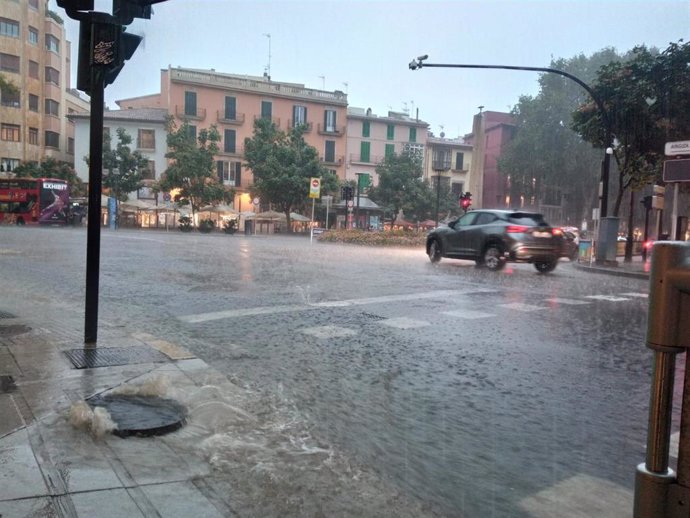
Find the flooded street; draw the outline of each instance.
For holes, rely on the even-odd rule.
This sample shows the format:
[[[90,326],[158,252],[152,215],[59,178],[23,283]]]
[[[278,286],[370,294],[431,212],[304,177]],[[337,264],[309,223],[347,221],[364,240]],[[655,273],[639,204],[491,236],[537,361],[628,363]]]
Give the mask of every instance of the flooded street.
[[[594,484],[624,497],[632,492],[636,464],[643,461],[652,356],[644,346],[647,283],[643,280],[588,274],[563,261],[551,275],[538,275],[531,265],[509,265],[503,272],[488,272],[467,262],[446,260],[432,267],[422,250],[382,249],[314,243],[303,237],[206,235],[122,230],[102,233],[100,320],[181,345],[226,375],[233,388],[232,397],[220,393],[215,404],[197,410],[180,434],[198,434],[200,446],[216,468],[234,474],[240,509],[254,509],[266,516],[415,516],[500,517],[559,516],[552,494],[569,489],[577,500]],[[69,311],[82,311],[86,233],[80,229],[3,229],[3,270],[9,292],[24,288],[37,299],[58,300]]]

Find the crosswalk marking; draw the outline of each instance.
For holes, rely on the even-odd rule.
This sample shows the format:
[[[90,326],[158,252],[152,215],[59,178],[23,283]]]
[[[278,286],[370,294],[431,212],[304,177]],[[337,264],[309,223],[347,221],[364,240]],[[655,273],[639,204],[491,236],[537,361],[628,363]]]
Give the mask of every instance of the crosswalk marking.
[[[530,312],[537,311],[545,309],[544,307],[533,305],[522,303],[514,302],[516,303],[500,304],[497,306],[519,311],[526,312]]]
[[[589,295],[591,296],[586,296],[586,298],[597,300],[611,301],[612,302],[626,301],[630,300],[629,298],[612,295]]]
[[[490,317],[495,316],[494,314],[480,311],[472,310],[454,310],[450,311],[445,311],[441,313],[453,317],[465,319],[477,319]]]
[[[629,292],[625,293],[621,293],[620,295],[628,297],[648,298],[648,294],[646,293],[640,293]]]
[[[387,326],[402,329],[410,329],[424,327],[431,325],[428,321],[417,320],[405,317],[399,317],[382,320],[380,323]]]
[[[348,328],[332,325],[328,325],[326,326],[316,326],[302,329],[301,332],[315,337],[323,339],[343,337],[356,335],[357,331]]]
[[[545,299],[549,302],[557,304],[570,305],[584,305],[591,304],[591,302],[574,299],[560,298],[552,298],[548,299]]]

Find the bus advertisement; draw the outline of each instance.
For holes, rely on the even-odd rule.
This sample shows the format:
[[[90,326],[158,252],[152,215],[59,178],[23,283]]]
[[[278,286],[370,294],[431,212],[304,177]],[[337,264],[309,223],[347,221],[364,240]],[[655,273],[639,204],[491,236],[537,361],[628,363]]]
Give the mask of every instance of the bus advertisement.
[[[70,192],[69,185],[65,180],[46,178],[6,178],[0,180],[0,223],[5,225],[14,224],[19,225],[32,224],[65,225],[68,221],[68,216],[70,208]]]

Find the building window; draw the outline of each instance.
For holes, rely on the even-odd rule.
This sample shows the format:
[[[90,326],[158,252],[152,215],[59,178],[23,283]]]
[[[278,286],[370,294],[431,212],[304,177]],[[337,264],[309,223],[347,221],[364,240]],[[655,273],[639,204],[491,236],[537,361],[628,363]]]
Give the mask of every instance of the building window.
[[[18,21],[12,20],[5,18],[0,18],[0,35],[10,37],[19,38],[20,30]]]
[[[393,124],[388,124],[387,127],[387,140],[394,140],[395,130],[395,125]]]
[[[237,161],[217,161],[216,165],[219,181],[225,185],[240,186],[241,178],[241,162]]]
[[[155,130],[151,129],[139,129],[138,131],[137,148],[142,149],[155,150]]]
[[[19,73],[20,71],[20,60],[19,56],[12,55],[10,54],[0,53],[0,70],[8,72]]]
[[[148,160],[146,168],[140,170],[142,180],[155,180],[156,176],[155,175],[155,160]]]
[[[59,78],[60,74],[59,71],[51,67],[45,67],[45,82],[54,84],[59,86]]]
[[[370,160],[370,142],[361,141],[360,146],[360,161],[363,162],[369,162]]]
[[[59,104],[57,101],[50,99],[45,99],[45,114],[56,116],[59,116]]]
[[[392,157],[395,153],[395,145],[393,144],[386,144],[385,147],[385,157]]]
[[[329,140],[325,140],[325,154],[324,161],[328,163],[335,163],[335,141]]]
[[[272,102],[270,101],[261,101],[261,118],[266,119],[271,119],[272,117]]]
[[[236,153],[236,131],[231,129],[226,129],[224,132],[224,151],[227,153]]]
[[[307,124],[307,107],[298,105],[293,105],[293,127]]]
[[[410,128],[409,129],[409,142],[415,143],[416,141],[417,128],[412,127]]]
[[[0,140],[5,141],[16,142],[20,142],[20,134],[21,128],[19,125],[7,124],[2,123],[0,127]]]
[[[370,137],[370,122],[368,121],[363,121],[362,126],[362,136],[365,137]]]
[[[29,43],[34,45],[38,45],[39,35],[38,29],[37,29],[33,27],[29,26],[28,31],[28,39]]]
[[[185,91],[185,97],[184,114],[187,115],[197,117],[197,96],[196,92],[189,91]]]
[[[44,139],[46,147],[50,147],[59,149],[59,137],[60,137],[59,133],[54,132],[50,131],[45,131],[45,135]]]
[[[455,169],[458,170],[464,170],[464,154],[461,152],[457,152],[456,155],[456,165]]]
[[[58,38],[51,34],[46,34],[45,41],[46,45],[46,49],[52,52],[60,54],[59,53],[59,43],[60,43]]]
[[[453,183],[452,186],[452,193],[454,198],[458,198],[460,195],[464,194],[464,183],[460,182],[461,183]]]
[[[197,135],[197,127],[194,125],[189,124],[187,125],[188,129],[188,135],[196,141]]]
[[[0,104],[7,107],[20,108],[20,92],[18,91],[11,93],[5,90],[0,91]]]
[[[28,138],[29,144],[36,145],[40,144],[39,143],[38,138],[38,129],[36,128],[29,128]]]
[[[424,147],[422,144],[410,143],[405,143],[403,146],[403,151],[407,154],[411,156],[417,157],[418,159],[423,160],[424,152]]]
[[[68,137],[67,149],[67,153],[73,155],[74,153],[74,148],[75,142],[74,138],[70,137]]]
[[[34,9],[37,10],[39,9],[39,0],[29,0],[29,6]]]
[[[20,160],[13,158],[8,158],[2,157],[0,164],[0,172],[10,172],[17,168],[20,164]]]
[[[29,77],[33,78],[34,79],[39,79],[39,63],[30,60],[29,63]]]
[[[226,96],[225,99],[225,109],[224,114],[225,114],[224,118],[228,120],[236,120],[236,97]]]
[[[324,127],[326,132],[336,132],[336,110],[325,110],[324,117]]]

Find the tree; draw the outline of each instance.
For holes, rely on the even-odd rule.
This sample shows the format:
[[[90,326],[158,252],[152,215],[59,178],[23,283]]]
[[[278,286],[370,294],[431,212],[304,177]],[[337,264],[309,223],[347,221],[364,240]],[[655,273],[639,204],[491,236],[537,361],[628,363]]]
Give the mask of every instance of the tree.
[[[12,81],[8,79],[2,74],[0,74],[0,91],[4,91],[10,94],[15,95],[19,93],[19,89]]]
[[[170,150],[166,155],[172,162],[162,176],[158,186],[162,190],[169,191],[175,189],[179,189],[178,201],[182,204],[187,204],[191,206],[193,216],[201,206],[220,202],[225,199],[227,192],[216,176],[215,170],[214,157],[218,152],[218,143],[220,139],[220,135],[215,125],[207,129],[201,129],[195,138],[194,128],[186,121],[178,128],[173,119],[169,118],[167,124],[167,145]]]
[[[321,193],[333,193],[338,189],[337,176],[320,165],[318,151],[306,143],[303,137],[304,127],[298,126],[284,133],[269,119],[257,119],[254,124],[253,137],[245,139],[245,154],[246,166],[252,170],[253,177],[252,194],[258,196],[263,202],[273,204],[286,215],[287,227],[291,232],[291,219],[290,214],[296,207],[304,207],[308,199],[310,178],[321,178]]]
[[[86,190],[82,182],[71,165],[65,162],[61,162],[52,157],[47,157],[41,162],[24,162],[15,168],[14,173],[17,177],[46,178],[52,178],[66,180],[70,185],[70,193],[72,197],[86,196]]]
[[[386,211],[392,213],[392,226],[395,222],[397,216],[401,210],[409,217],[416,218],[428,216],[432,192],[428,184],[424,181],[421,159],[416,155],[404,152],[400,154],[390,154],[375,168],[379,178],[379,184],[370,190],[369,195],[376,203],[384,207]]]
[[[596,204],[596,189],[600,173],[601,151],[595,150],[570,128],[573,110],[590,97],[587,91],[570,79],[553,73],[544,73],[539,78],[540,90],[536,96],[522,96],[512,112],[516,125],[515,137],[499,159],[499,169],[505,176],[509,176],[509,195],[514,204],[534,205],[537,210],[541,204],[564,206],[564,222],[578,223],[587,218],[591,208]],[[593,82],[596,72],[602,65],[621,59],[614,49],[604,49],[588,57],[581,54],[568,59],[552,60],[549,67],[567,72],[587,83]]]
[[[660,53],[642,46],[635,47],[628,61],[608,64],[600,69],[593,89],[605,105],[611,132],[617,140],[613,155],[618,167],[618,190],[612,214],[618,215],[623,195],[627,189],[638,190],[648,184],[661,179],[664,143],[670,140],[687,138],[690,127],[690,104],[689,97],[690,67],[686,66],[690,59],[690,43],[670,44],[666,50]],[[580,105],[573,115],[573,128],[586,140],[594,145],[602,148],[609,144],[607,138],[608,129],[600,112],[593,103],[587,102]]]

